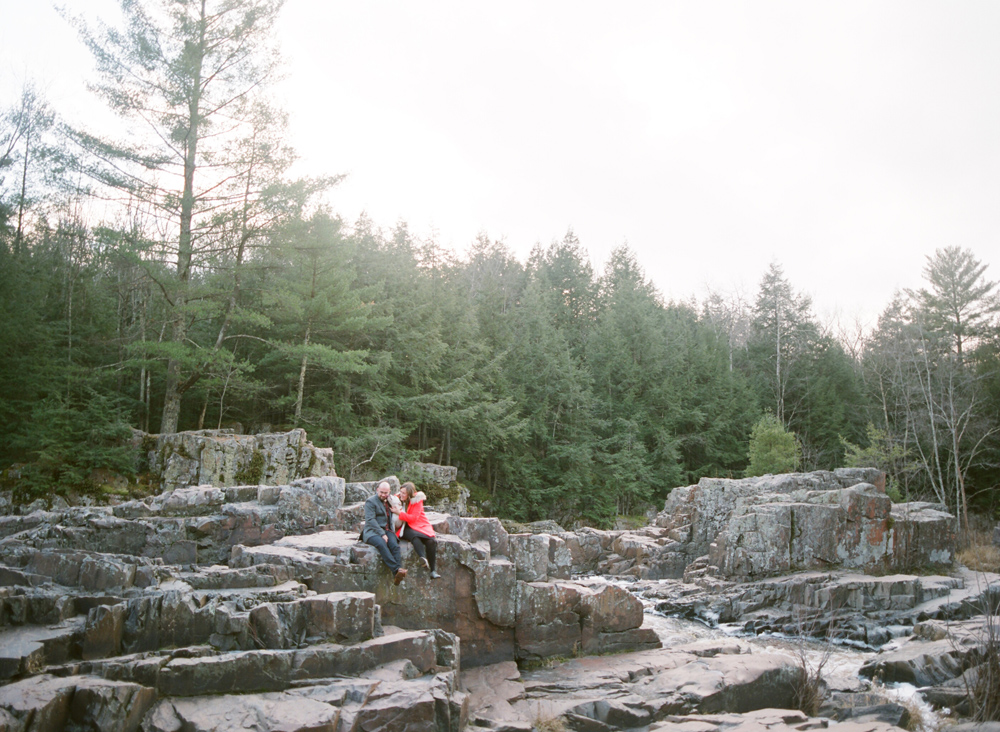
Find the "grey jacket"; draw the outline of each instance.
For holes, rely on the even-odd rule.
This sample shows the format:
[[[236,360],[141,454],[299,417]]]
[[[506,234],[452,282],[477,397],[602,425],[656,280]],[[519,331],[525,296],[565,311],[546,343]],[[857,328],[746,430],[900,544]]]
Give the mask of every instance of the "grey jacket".
[[[364,506],[364,525],[362,530],[361,539],[366,542],[371,536],[384,536],[387,532],[386,525],[389,524],[388,532],[392,532],[392,525],[388,518],[386,510],[382,502],[377,495],[373,495],[366,500]]]

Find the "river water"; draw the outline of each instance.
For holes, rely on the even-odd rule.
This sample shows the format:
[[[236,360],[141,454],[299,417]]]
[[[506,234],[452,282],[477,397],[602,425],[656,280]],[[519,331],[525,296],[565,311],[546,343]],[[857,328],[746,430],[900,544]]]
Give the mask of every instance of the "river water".
[[[810,673],[819,668],[829,691],[850,692],[865,692],[874,690],[872,683],[859,675],[860,667],[877,655],[877,651],[810,638],[770,635],[753,635],[745,633],[740,626],[723,624],[712,626],[702,622],[666,616],[657,612],[654,605],[661,600],[645,598],[641,592],[634,592],[630,582],[616,577],[604,577],[607,581],[631,592],[643,603],[645,613],[644,626],[654,629],[665,648],[707,639],[736,638],[749,645],[754,653],[780,653],[802,659]],[[908,707],[920,720],[914,727],[919,732],[935,732],[942,726],[942,718],[922,698],[911,684],[894,684],[877,687],[877,691],[889,701],[895,701]],[[884,647],[889,648],[898,641],[893,640]]]

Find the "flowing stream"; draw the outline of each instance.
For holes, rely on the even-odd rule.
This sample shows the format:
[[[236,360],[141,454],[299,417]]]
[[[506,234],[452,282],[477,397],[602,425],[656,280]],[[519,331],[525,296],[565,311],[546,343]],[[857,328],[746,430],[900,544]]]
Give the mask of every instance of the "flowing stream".
[[[864,664],[876,655],[877,651],[811,638],[771,635],[754,635],[745,633],[741,627],[722,624],[714,627],[702,622],[663,615],[654,609],[659,599],[649,599],[640,592],[634,592],[629,581],[609,576],[605,580],[633,593],[643,604],[645,613],[644,626],[651,628],[656,632],[665,648],[707,639],[738,638],[752,646],[755,652],[780,653],[803,659],[806,668],[811,671],[821,667],[821,675],[830,691],[851,692],[872,691],[871,681],[860,676],[859,671]],[[894,684],[878,688],[888,701],[895,701],[909,707],[912,713],[919,712],[919,722],[914,728],[920,732],[936,732],[942,724],[941,716],[925,702],[915,688],[909,684]]]

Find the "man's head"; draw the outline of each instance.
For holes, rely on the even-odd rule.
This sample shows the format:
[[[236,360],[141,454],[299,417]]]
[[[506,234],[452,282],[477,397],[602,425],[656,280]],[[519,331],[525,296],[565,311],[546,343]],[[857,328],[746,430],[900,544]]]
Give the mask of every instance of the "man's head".
[[[377,494],[381,501],[386,501],[390,493],[390,484],[386,481],[382,481],[377,487]]]

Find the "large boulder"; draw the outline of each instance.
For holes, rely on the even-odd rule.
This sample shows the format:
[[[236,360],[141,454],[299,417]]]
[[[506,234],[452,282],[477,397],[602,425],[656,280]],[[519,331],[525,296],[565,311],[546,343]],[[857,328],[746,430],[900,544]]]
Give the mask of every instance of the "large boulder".
[[[909,571],[919,568],[948,566],[953,561],[955,537],[952,516],[930,504],[893,504],[884,491],[884,475],[875,469],[842,469],[742,479],[703,479],[696,485],[674,489],[654,523],[660,535],[650,528],[636,536],[619,537],[617,554],[645,568],[643,572],[631,572],[643,578],[681,577],[697,563],[724,578],[750,578],[772,576],[798,570],[848,568],[871,572]]]
[[[211,484],[218,487],[251,484],[282,485],[304,477],[335,476],[332,448],[316,448],[307,438],[304,429],[295,429],[285,433],[267,433],[255,435],[238,435],[229,430],[205,430],[142,436],[139,442],[146,451],[150,471],[165,489],[183,488],[193,485]]]

